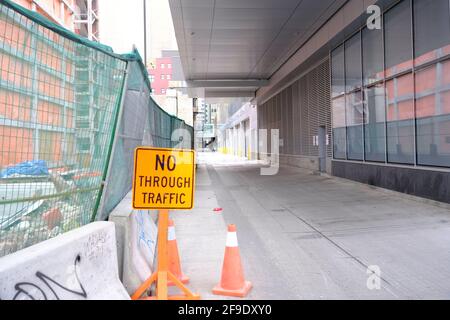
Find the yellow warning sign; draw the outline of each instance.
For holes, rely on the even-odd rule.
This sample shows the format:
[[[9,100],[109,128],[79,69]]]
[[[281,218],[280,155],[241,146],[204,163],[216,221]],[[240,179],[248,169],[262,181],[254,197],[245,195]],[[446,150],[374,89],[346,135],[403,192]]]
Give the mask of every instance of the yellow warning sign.
[[[189,150],[138,147],[135,151],[135,165],[133,184],[133,209],[163,209],[180,210],[193,208],[193,199],[195,176],[194,151]]]

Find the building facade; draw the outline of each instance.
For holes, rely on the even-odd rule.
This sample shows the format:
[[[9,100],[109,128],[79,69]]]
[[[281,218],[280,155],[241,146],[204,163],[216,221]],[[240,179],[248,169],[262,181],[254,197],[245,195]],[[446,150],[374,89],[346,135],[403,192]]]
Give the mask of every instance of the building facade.
[[[62,45],[62,37],[42,28],[32,32],[29,25],[20,22],[19,16],[7,16],[12,14],[5,8],[0,26],[0,33],[4,36],[1,44],[0,55],[1,66],[0,81],[0,145],[4,146],[3,150],[8,150],[0,158],[0,168],[35,159],[46,160],[50,167],[58,167],[62,160],[78,157],[85,159],[86,163],[90,162],[95,150],[95,131],[98,135],[101,130],[93,123],[92,119],[98,119],[98,107],[102,98],[98,93],[100,86],[100,55],[95,51],[73,43]],[[75,1],[56,1],[14,1],[26,8],[39,13],[53,22],[73,31],[75,27],[74,12]],[[61,43],[60,47],[54,44]]]
[[[91,40],[99,42],[99,5],[97,0],[76,0],[75,3],[74,14],[74,18],[75,32],[78,34]]]
[[[448,0],[403,0],[398,1],[372,1],[380,8],[381,14],[379,28],[372,28],[368,23],[370,16],[366,11],[368,3],[360,1],[351,1],[322,26],[312,39],[315,47],[307,43],[309,55],[305,54],[305,62],[292,73],[271,93],[264,89],[258,90],[258,127],[266,129],[280,129],[280,162],[326,172],[341,177],[397,191],[450,203],[450,5]]]
[[[258,158],[257,135],[258,137],[258,117],[256,104],[246,103],[240,108],[229,115],[224,123],[218,127],[217,133],[218,137],[218,150],[223,153],[230,154],[250,160],[254,160]]]
[[[170,87],[169,84],[172,79],[172,57],[163,57],[161,58],[157,58],[153,60],[150,64],[148,71],[150,79],[152,86],[152,93],[156,96],[161,95],[166,96],[167,91]]]
[[[192,126],[194,122],[193,115],[193,99],[188,96],[185,80],[181,64],[179,53],[177,50],[162,50],[160,58],[153,59],[150,61],[148,71],[152,88],[152,94],[155,100],[169,113],[182,119],[188,124]]]
[[[332,89],[334,174],[364,182],[424,196],[429,195],[436,199],[449,201],[448,170],[450,163],[450,13],[449,2],[444,0],[403,0],[383,12],[383,28],[379,30],[370,30],[365,26],[346,39],[331,52],[332,78]]]
[[[54,22],[74,32],[74,24],[75,2],[74,0],[14,0],[14,2],[28,9],[36,12],[44,16]]]

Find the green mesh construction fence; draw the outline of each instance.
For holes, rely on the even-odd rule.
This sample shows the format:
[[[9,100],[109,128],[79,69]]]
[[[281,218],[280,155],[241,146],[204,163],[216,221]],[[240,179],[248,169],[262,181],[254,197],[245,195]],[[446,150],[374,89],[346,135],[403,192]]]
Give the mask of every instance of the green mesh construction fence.
[[[129,62],[129,69],[122,110],[113,149],[111,164],[106,181],[106,185],[97,219],[104,220],[114,208],[126,195],[131,189],[132,184],[134,159],[134,148],[144,145],[150,146],[188,149],[192,149],[193,128],[187,125],[181,120],[166,113],[151,99],[147,72],[143,70],[140,59]]]
[[[139,145],[192,148],[188,134],[172,133],[180,128],[193,135],[192,128],[166,113],[156,105],[149,95],[150,87],[147,74],[138,53],[123,55],[114,54],[110,48],[88,41],[9,1],[0,0],[0,257],[86,224],[96,219],[104,219],[131,188],[133,149]]]

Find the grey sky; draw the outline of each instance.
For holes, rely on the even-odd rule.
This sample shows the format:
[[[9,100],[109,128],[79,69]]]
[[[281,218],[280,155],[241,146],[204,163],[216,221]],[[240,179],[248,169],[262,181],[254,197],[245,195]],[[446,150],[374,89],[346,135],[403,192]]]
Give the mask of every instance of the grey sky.
[[[121,53],[130,52],[134,43],[143,57],[144,51],[143,8],[143,0],[99,0],[100,36],[101,42],[112,47],[116,53]],[[148,58],[160,57],[160,51],[164,49],[177,49],[173,26],[168,0],[147,0],[147,24]]]

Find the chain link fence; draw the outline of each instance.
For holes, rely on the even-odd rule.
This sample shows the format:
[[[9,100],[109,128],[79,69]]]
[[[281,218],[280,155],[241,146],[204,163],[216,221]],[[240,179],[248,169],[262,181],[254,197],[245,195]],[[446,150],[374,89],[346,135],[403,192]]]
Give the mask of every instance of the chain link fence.
[[[149,96],[150,86],[147,73],[137,52],[126,55],[115,55],[110,48],[80,37],[47,20],[36,13],[27,10],[7,0],[1,0],[0,5],[0,257],[79,227],[97,219],[106,219],[109,213],[131,188],[132,170],[132,156],[135,146],[142,145],[191,148],[192,144],[187,142],[189,138],[174,137],[172,133],[179,127],[193,136],[192,129],[180,120],[165,113]]]

